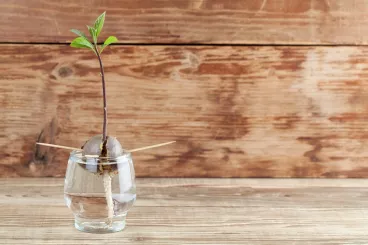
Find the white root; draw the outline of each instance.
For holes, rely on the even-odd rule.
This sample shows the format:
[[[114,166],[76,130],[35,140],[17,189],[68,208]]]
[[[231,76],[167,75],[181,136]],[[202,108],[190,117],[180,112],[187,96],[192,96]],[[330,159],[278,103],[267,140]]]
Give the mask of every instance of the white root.
[[[108,213],[107,220],[107,224],[110,225],[112,224],[114,212],[113,202],[112,195],[111,180],[112,180],[110,175],[108,171],[105,171],[103,175],[103,180],[105,195],[106,200],[107,204]]]

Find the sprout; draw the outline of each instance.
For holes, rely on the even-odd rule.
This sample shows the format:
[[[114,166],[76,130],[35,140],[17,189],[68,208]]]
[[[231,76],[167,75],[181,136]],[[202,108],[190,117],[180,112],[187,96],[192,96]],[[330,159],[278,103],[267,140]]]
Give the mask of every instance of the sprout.
[[[89,32],[92,38],[92,42],[88,40],[85,34],[79,30],[73,29],[71,31],[79,36],[71,42],[70,46],[77,48],[86,48],[92,50],[97,57],[99,62],[102,83],[103,101],[103,113],[104,117],[102,135],[95,136],[88,140],[83,147],[83,155],[95,155],[100,156],[98,172],[103,175],[103,180],[106,199],[108,210],[108,219],[107,224],[111,226],[113,217],[113,204],[111,188],[111,178],[116,167],[116,165],[109,164],[108,158],[117,158],[123,154],[123,150],[120,143],[115,137],[107,136],[107,105],[104,69],[101,57],[102,51],[110,44],[118,41],[116,37],[112,36],[108,37],[102,45],[98,46],[98,37],[102,30],[104,23],[106,13],[104,11],[96,20],[93,26],[87,26]]]

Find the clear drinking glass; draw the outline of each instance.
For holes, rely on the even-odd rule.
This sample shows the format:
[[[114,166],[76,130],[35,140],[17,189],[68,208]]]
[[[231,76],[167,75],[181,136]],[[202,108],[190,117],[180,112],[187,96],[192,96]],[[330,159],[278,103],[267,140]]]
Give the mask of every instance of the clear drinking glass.
[[[71,152],[66,173],[64,189],[64,195],[67,206],[72,210],[75,218],[75,227],[81,231],[95,233],[104,233],[115,232],[123,230],[125,226],[125,221],[127,213],[134,203],[136,199],[136,195],[135,176],[133,162],[130,153],[126,153],[116,158],[104,158],[91,156],[85,157],[80,151]]]

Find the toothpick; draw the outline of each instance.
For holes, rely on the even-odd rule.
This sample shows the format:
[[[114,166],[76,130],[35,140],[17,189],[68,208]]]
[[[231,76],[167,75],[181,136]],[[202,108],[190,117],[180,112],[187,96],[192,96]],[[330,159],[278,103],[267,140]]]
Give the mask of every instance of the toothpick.
[[[167,142],[159,144],[149,146],[138,148],[133,149],[129,150],[126,150],[126,152],[132,153],[130,152],[135,152],[148,149],[154,148],[167,145],[170,144],[177,142],[175,141],[169,141],[171,142]],[[84,155],[87,157],[98,157],[98,155]]]
[[[81,151],[81,149],[79,148],[64,146],[59,145],[51,144],[36,142],[36,144],[46,146],[58,148],[73,150],[76,150]]]
[[[128,153],[140,151],[153,148],[164,146],[170,144],[177,142],[175,141],[169,141],[171,142],[167,142],[159,144],[149,146],[128,150],[125,152],[130,152]],[[73,147],[64,146],[52,144],[36,142],[36,144],[46,146],[65,149],[71,150],[82,151],[82,149]],[[99,157],[96,155],[85,155],[88,157]]]
[[[144,150],[158,147],[163,146],[177,142],[175,141],[171,141],[169,142],[164,143],[148,146],[139,148],[128,150],[126,151],[129,152],[131,152],[129,153],[134,152]]]

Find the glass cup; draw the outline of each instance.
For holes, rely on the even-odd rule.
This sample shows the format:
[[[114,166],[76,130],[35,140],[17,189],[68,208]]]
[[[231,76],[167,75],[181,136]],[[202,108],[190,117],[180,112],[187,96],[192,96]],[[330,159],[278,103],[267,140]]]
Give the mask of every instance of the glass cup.
[[[73,151],[70,155],[65,178],[64,193],[64,197],[67,205],[73,212],[75,219],[75,227],[81,231],[93,233],[105,233],[121,231],[125,228],[126,221],[126,216],[129,210],[133,205],[136,199],[135,175],[133,163],[130,153],[126,153],[116,158],[104,158],[96,156],[83,156],[80,151]]]

